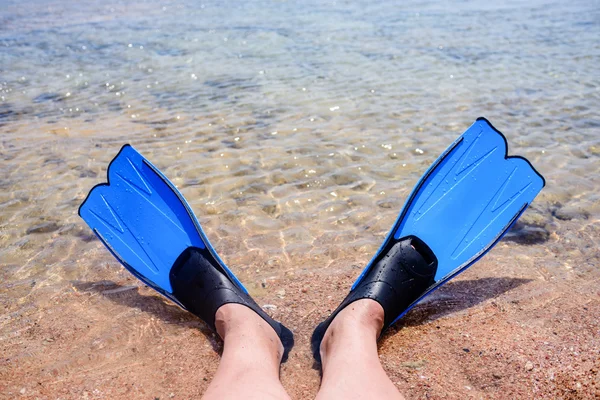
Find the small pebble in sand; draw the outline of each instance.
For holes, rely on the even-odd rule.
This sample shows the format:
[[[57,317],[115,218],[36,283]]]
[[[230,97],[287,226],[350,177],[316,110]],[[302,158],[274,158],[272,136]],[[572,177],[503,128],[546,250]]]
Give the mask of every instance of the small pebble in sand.
[[[528,372],[529,371],[533,370],[534,366],[532,362],[531,361],[527,361],[526,365],[525,363],[525,368]]]
[[[553,212],[553,214],[557,219],[565,221],[576,219],[588,219],[590,216],[590,212],[580,207],[574,206],[566,206],[558,209]]]

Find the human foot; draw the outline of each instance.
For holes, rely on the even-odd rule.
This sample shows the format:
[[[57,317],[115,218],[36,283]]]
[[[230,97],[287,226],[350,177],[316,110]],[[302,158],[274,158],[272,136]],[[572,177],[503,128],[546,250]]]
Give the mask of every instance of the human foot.
[[[218,369],[211,383],[204,394],[203,400],[231,400],[235,399],[262,400],[290,400],[282,385],[279,378],[281,360],[284,354],[284,347],[278,335],[270,324],[249,307],[240,304],[230,303],[222,306],[217,310],[215,317],[216,330],[223,340],[224,346]]]

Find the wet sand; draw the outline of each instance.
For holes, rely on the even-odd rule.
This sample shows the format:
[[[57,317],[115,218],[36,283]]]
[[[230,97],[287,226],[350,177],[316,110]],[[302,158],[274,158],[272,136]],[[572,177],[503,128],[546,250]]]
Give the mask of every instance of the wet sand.
[[[380,358],[388,374],[407,399],[428,398],[437,399],[490,398],[592,399],[600,397],[600,278],[597,245],[600,235],[599,223],[579,220],[561,221],[554,218],[548,222],[555,228],[544,243],[522,244],[514,242],[531,238],[526,236],[506,238],[480,262],[427,298],[386,334],[380,343]],[[9,292],[21,290],[16,284],[1,300],[4,311],[1,331],[3,354],[0,366],[0,391],[5,398],[88,398],[141,399],[198,398],[207,387],[217,367],[222,344],[206,325],[138,282],[108,256],[98,269],[106,279],[76,280],[40,304],[32,295],[23,302],[13,302]],[[285,322],[295,333],[296,345],[281,369],[281,380],[293,399],[311,398],[317,393],[320,373],[310,354],[309,341],[312,330],[340,301],[371,255],[359,248],[351,248],[348,255],[320,268],[291,268],[284,277],[268,279],[251,288],[260,305],[269,304],[272,316]],[[229,257],[228,262],[243,281],[248,281],[254,269],[264,265],[238,266],[235,257]],[[559,254],[565,243],[575,240],[579,243],[567,254]],[[529,246],[533,257],[520,255],[522,246]],[[90,245],[100,252],[105,251],[96,240]],[[226,245],[226,239],[215,243],[217,248]],[[60,241],[59,235],[50,235],[49,240]],[[557,276],[549,270],[560,270],[563,276]]]

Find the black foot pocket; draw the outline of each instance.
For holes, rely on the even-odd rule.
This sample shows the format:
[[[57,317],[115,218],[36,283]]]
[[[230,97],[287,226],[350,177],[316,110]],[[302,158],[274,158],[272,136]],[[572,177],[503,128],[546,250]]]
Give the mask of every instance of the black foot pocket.
[[[282,362],[286,360],[294,342],[293,333],[282,324],[272,319],[251,297],[248,293],[231,278],[225,269],[215,258],[207,248],[203,249],[193,247],[189,247],[179,256],[170,271],[170,280],[173,290],[173,296],[189,311],[203,320],[215,331],[215,314],[222,305],[232,303],[245,305],[254,311],[274,329],[283,344],[284,350]]]
[[[431,250],[425,243],[415,236],[410,236],[397,240],[391,239],[374,259],[357,285],[342,302],[329,318],[317,326],[311,338],[311,347],[315,361],[320,362],[320,347],[323,337],[329,326],[338,313],[351,303],[358,300],[367,298],[377,301],[383,307],[385,315],[383,333],[388,327],[435,283],[435,274],[437,270],[437,259]]]

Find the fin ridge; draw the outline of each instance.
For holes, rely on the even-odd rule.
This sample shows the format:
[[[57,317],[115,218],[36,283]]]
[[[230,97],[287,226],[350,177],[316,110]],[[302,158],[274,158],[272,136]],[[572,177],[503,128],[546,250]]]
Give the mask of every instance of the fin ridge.
[[[465,170],[470,169],[475,169],[479,165],[493,153],[497,148],[497,146],[495,146],[476,160],[465,166],[464,165],[468,160],[471,153],[476,146],[476,145],[480,140],[483,134],[483,130],[481,128],[477,136],[472,142],[469,147],[466,151],[461,163],[455,176],[461,175]]]
[[[463,183],[482,163],[494,153],[497,147],[494,147],[488,151],[476,160],[463,168],[462,167],[469,157],[481,135],[481,133],[469,146],[455,163],[442,178],[440,178],[438,183],[434,189],[433,188],[420,208],[416,212],[415,220],[420,220],[440,202]],[[455,177],[462,177],[452,185],[444,189],[442,195],[437,198],[437,200],[430,204],[428,204],[429,199],[437,192],[441,190],[441,186],[448,183],[448,177],[452,175],[453,172]],[[428,205],[427,210],[423,211],[422,210]]]
[[[118,172],[115,174],[126,182],[144,192],[149,196],[151,196],[152,192],[151,188],[147,185],[146,181],[142,175],[142,172],[138,170],[138,169],[132,161],[130,157],[126,157],[126,160],[130,167],[135,173],[135,175],[138,179],[141,184],[136,184],[133,179],[129,179],[124,176]]]
[[[527,181],[525,186],[515,192],[503,201],[501,203],[501,199],[503,199],[504,192],[506,191],[510,184],[510,182],[513,178],[515,174],[518,169],[516,166],[500,188],[499,191],[500,192],[496,198],[496,202],[492,207],[492,211],[495,211],[500,208],[505,204],[510,201],[514,199],[514,197],[521,195],[532,183],[531,181]]]
[[[99,194],[105,207],[108,212],[112,217],[114,221],[114,224],[110,222],[104,217],[90,209],[90,212],[97,218],[102,221],[107,225],[120,232],[120,233],[124,233],[124,229],[118,218],[115,214],[114,210],[110,207],[109,203],[106,198],[103,194]]]
[[[146,249],[147,246],[139,240],[138,236],[125,222],[112,207],[109,203],[105,202],[107,207],[124,228],[118,232],[121,233],[112,232],[114,237],[119,239],[122,244],[128,248],[131,253],[137,257],[140,262],[144,264],[147,268],[155,274],[159,274],[159,269],[156,265],[153,260],[154,257]],[[146,258],[141,257],[133,247],[129,245],[127,240],[125,240],[123,236],[128,232],[130,237],[133,238],[139,249],[145,253]],[[95,216],[110,230],[111,225],[108,225],[104,219],[99,217],[97,213],[90,209],[89,212]],[[104,238],[103,242],[107,242],[103,235],[100,235]],[[93,228],[95,232],[99,231],[95,228]],[[105,200],[104,196],[101,196],[103,200]]]
[[[147,202],[147,205],[151,206],[154,210],[171,223],[174,227],[178,229],[183,233],[188,233],[178,224],[166,213],[157,206],[150,198],[152,196],[152,192],[149,188],[149,193],[142,191],[135,185],[118,173],[117,172],[117,176],[119,177],[137,193]]]

